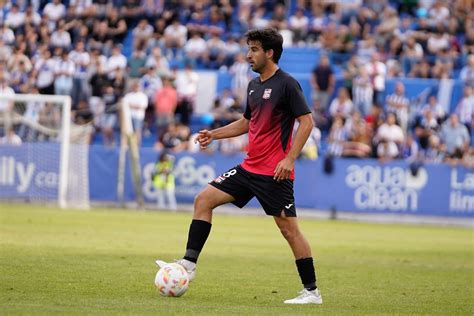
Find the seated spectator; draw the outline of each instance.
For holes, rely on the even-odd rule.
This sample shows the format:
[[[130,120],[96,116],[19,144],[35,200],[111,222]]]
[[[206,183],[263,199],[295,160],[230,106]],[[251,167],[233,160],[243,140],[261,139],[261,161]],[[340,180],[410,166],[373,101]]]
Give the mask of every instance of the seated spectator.
[[[404,141],[400,147],[400,158],[403,159],[407,160],[409,162],[414,162],[418,160],[419,160],[419,150],[417,142],[416,142],[411,134],[408,134],[405,141]]]
[[[132,53],[131,57],[128,59],[127,64],[127,73],[129,78],[131,82],[138,81],[145,72],[146,56],[142,49],[138,48],[135,48]]]
[[[339,117],[343,118],[344,119],[348,118],[353,110],[353,104],[349,96],[348,90],[345,88],[340,88],[338,91],[338,95],[331,103],[329,107],[329,113],[332,118]]]
[[[21,12],[18,5],[14,3],[13,5],[12,3],[10,10],[7,14],[4,22],[6,26],[13,30],[16,33],[20,31],[20,30],[23,26],[25,22],[25,16],[24,12]]]
[[[472,54],[468,56],[467,61],[467,65],[465,65],[462,69],[460,73],[460,79],[464,81],[464,84],[474,88],[474,54]]]
[[[464,90],[463,98],[459,102],[455,110],[459,118],[459,121],[466,126],[469,132],[474,128],[474,88],[467,86]]]
[[[428,99],[428,103],[424,105],[421,109],[421,114],[426,110],[430,110],[435,118],[438,122],[440,125],[446,118],[446,114],[445,110],[442,105],[438,102],[437,98],[435,95],[431,95]]]
[[[51,2],[46,4],[46,5],[43,10],[43,15],[47,16],[49,20],[55,23],[62,19],[66,17],[66,9],[65,5],[61,3],[61,0],[54,0]]]
[[[101,94],[101,104],[103,104],[104,108],[102,113],[99,113],[100,116],[96,116],[99,118],[99,125],[103,135],[103,141],[104,145],[109,146],[113,146],[115,143],[114,129],[118,126],[118,105],[119,99],[117,93],[111,85],[107,85]],[[92,111],[97,113],[97,108]]]
[[[15,35],[13,31],[6,25],[0,21],[0,37],[6,45],[12,45],[15,41]]]
[[[432,135],[428,140],[428,145],[427,149],[423,151],[422,156],[424,162],[435,163],[442,163],[445,159],[446,154],[445,152],[445,148],[446,147],[441,144],[440,139],[437,135]]]
[[[344,144],[347,139],[347,133],[344,127],[343,118],[339,116],[335,116],[334,120],[330,129],[327,141],[328,143],[328,153],[333,156],[341,156],[344,148]]]
[[[346,121],[344,125],[347,134],[347,141],[343,145],[343,151],[342,155],[345,157],[356,157],[358,158],[369,157],[371,153],[370,140],[372,136],[370,133],[370,130],[366,123],[361,116],[359,112],[355,111]]]
[[[116,75],[117,70],[120,69],[125,70],[127,65],[127,61],[126,57],[122,54],[120,46],[114,46],[112,50],[112,55],[108,58],[106,68],[107,74],[108,72],[109,79],[114,79]]]
[[[166,149],[174,153],[176,153],[187,149],[188,145],[188,142],[190,138],[190,132],[189,128],[181,124],[170,123],[172,124],[169,124],[166,132],[164,133],[155,147],[158,150]]]
[[[187,38],[187,30],[185,26],[180,23],[179,19],[174,19],[172,23],[168,26],[166,28],[164,32],[164,40],[165,46],[167,50],[166,56],[172,58],[177,55],[177,50],[183,48],[186,42]]]
[[[467,129],[464,125],[459,122],[458,114],[452,113],[449,118],[442,126],[440,134],[441,140],[445,147],[446,151],[447,158],[456,159],[461,159],[469,147],[470,141],[470,137]]]
[[[22,139],[16,134],[14,129],[13,128],[9,128],[6,134],[6,135],[0,138],[0,145],[16,146],[20,146],[22,143]]]
[[[53,47],[60,47],[66,50],[70,49],[71,47],[72,42],[70,34],[66,31],[65,22],[61,19],[58,23],[57,30],[52,33],[50,42]]]
[[[394,93],[387,96],[385,101],[386,107],[388,112],[392,112],[395,113],[398,122],[403,131],[407,132],[408,118],[408,111],[410,103],[409,99],[405,95],[405,88],[404,84],[399,80],[396,84]]]
[[[432,111],[429,109],[424,109],[422,115],[415,127],[415,134],[422,149],[427,149],[428,145],[428,140],[432,135],[436,135],[439,131],[440,126],[437,120],[434,116]]]
[[[132,32],[134,40],[133,48],[134,47],[143,47],[147,46],[148,41],[152,38],[153,32],[153,27],[149,24],[147,19],[142,19],[138,24],[133,30]]]
[[[153,66],[155,67],[157,72],[159,76],[168,76],[170,75],[170,71],[169,62],[167,58],[167,57],[162,54],[162,49],[158,46],[152,48],[151,53],[148,57],[145,64],[145,68],[147,68]]]
[[[399,149],[405,139],[403,132],[400,126],[396,124],[396,117],[394,113],[388,113],[386,121],[379,127],[376,134],[374,138],[377,150],[377,157],[383,160],[398,158],[400,151]]]
[[[196,32],[191,33],[191,37],[186,43],[184,47],[185,56],[187,61],[194,64],[194,65],[199,64],[203,64],[204,57],[206,53],[207,49],[207,45],[205,40],[204,40],[199,32],[195,31]]]
[[[306,40],[309,24],[309,18],[304,15],[304,9],[300,7],[297,7],[293,15],[289,19],[289,28],[293,33],[293,44],[300,44]]]
[[[212,69],[219,69],[223,64],[224,66],[226,56],[224,52],[225,43],[220,37],[218,33],[213,33],[210,39],[207,40],[206,44],[207,50],[203,56],[206,67]]]

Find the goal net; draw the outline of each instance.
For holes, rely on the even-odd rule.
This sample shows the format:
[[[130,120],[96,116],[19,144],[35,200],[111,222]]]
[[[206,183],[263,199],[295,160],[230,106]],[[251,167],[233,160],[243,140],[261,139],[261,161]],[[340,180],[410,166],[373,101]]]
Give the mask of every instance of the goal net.
[[[83,124],[74,124],[71,119],[71,98],[66,96],[31,94],[18,94],[14,95],[0,95],[0,200],[42,203],[57,203],[62,208],[89,208],[89,179],[88,161],[89,139],[92,125],[87,123]]]

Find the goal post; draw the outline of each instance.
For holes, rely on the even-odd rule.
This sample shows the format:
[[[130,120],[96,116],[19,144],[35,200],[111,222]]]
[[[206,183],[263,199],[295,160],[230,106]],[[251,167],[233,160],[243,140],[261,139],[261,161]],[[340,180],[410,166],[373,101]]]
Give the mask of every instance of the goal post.
[[[1,173],[13,173],[13,181],[0,181],[0,199],[39,202],[55,202],[62,208],[89,208],[88,142],[80,139],[81,131],[84,127],[80,125],[73,125],[71,118],[71,100],[70,96],[30,94],[17,94],[11,95],[1,94],[0,99],[0,137],[2,137],[4,150],[0,150],[0,159],[13,162],[14,169],[8,168],[0,168],[0,178],[2,178]],[[24,165],[29,166],[28,181],[21,189],[15,188],[16,183],[22,174],[14,173]],[[21,145],[9,144],[4,135],[9,133],[13,133],[22,139]],[[75,143],[70,143],[73,137]]]

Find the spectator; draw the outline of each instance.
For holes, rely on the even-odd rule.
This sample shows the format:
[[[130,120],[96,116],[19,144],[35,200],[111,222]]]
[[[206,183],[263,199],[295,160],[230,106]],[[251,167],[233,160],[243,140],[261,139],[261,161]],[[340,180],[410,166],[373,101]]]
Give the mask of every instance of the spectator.
[[[311,83],[313,96],[313,100],[318,100],[322,108],[326,109],[330,98],[333,92],[334,87],[335,83],[335,77],[332,69],[330,65],[328,56],[324,55],[320,57],[320,61],[317,67],[313,69],[311,79]]]
[[[136,82],[138,81],[145,72],[146,57],[144,51],[138,48],[135,48],[132,53],[131,57],[128,59],[127,66],[127,72],[129,80],[129,83]]]
[[[199,75],[195,72],[190,64],[187,64],[182,72],[178,73],[175,83],[178,94],[178,105],[175,113],[179,115],[179,122],[187,126],[190,121],[190,117],[194,110],[194,105],[197,94],[199,79]]]
[[[0,100],[0,121],[4,121],[4,130],[8,130],[12,125],[11,118],[11,111],[13,108],[13,102],[8,100]],[[14,90],[10,87],[9,87],[5,73],[2,71],[0,71],[0,94],[7,97],[10,96],[14,96],[15,94]]]
[[[114,131],[117,126],[118,116],[118,101],[119,99],[117,93],[111,85],[104,87],[102,94],[101,95],[101,100],[100,104],[103,104],[104,108],[103,113],[99,112],[97,108],[92,109],[93,114],[95,112],[99,114],[99,121],[100,127],[102,131],[103,137],[103,141],[104,145],[108,146],[112,146],[115,144],[115,140]]]
[[[309,26],[309,19],[304,14],[304,9],[300,7],[297,7],[293,15],[289,18],[289,28],[293,33],[293,42],[296,44],[301,44],[305,41],[307,34],[307,33]]]
[[[362,67],[359,70],[359,75],[353,79],[353,91],[352,93],[355,107],[357,111],[361,113],[364,117],[369,114],[370,108],[372,107],[373,97],[373,88],[369,76],[368,76],[366,68]]]
[[[145,112],[148,106],[148,98],[145,93],[141,91],[140,85],[137,83],[131,86],[131,91],[124,96],[123,103],[127,104],[130,108],[130,114],[131,114],[133,130],[138,144],[140,147],[142,136],[142,132],[144,121],[145,116]]]
[[[373,97],[373,103],[377,105],[381,105],[382,103],[383,92],[385,91],[385,79],[387,70],[385,64],[380,61],[380,57],[378,53],[373,53],[371,57],[371,61],[365,66],[368,74],[371,79],[372,84],[374,92]]]
[[[235,61],[231,67],[230,66],[229,72],[232,76],[231,87],[232,85],[232,94],[236,96],[240,99],[242,103],[241,105],[245,104],[247,99],[247,89],[248,83],[251,78],[250,68],[243,53],[238,53],[235,58]]]
[[[106,68],[108,73],[109,79],[114,79],[116,75],[116,73],[118,69],[125,70],[127,65],[127,61],[126,57],[122,54],[121,49],[119,46],[114,46],[112,50],[112,54],[108,59]]]
[[[112,39],[114,45],[121,43],[123,43],[128,31],[129,24],[126,20],[128,16],[120,15],[119,14],[118,8],[110,6],[107,11],[107,15],[105,29],[107,31],[106,35],[108,39]],[[121,9],[127,11],[127,9],[125,6]]]
[[[74,62],[69,59],[69,54],[64,49],[61,53],[61,59],[56,62],[54,70],[55,76],[55,80],[54,84],[55,94],[58,95],[67,95],[71,96],[73,85],[73,77],[75,70],[75,66]]]
[[[359,112],[355,111],[345,122],[344,127],[346,134],[347,141],[343,145],[343,150],[342,155],[346,157],[350,157],[363,158],[369,157],[371,153],[370,140],[372,135],[369,132],[369,128],[366,123],[361,116]]]
[[[172,79],[168,77],[163,77],[163,87],[156,92],[155,99],[155,113],[157,129],[157,134],[158,138],[162,136],[166,130],[166,127],[170,124],[174,122],[174,115],[178,102],[178,96],[177,92],[172,83]]]
[[[191,38],[187,41],[184,47],[184,51],[186,55],[186,60],[194,65],[199,64],[203,64],[203,60],[207,50],[207,45],[205,40],[204,40],[199,32],[196,31],[191,34]]]
[[[18,5],[16,4],[12,4],[12,5],[9,12],[7,13],[5,21],[4,20],[5,25],[11,29],[16,33],[20,31],[21,27],[23,27],[25,20],[25,16],[24,12],[21,12]]]
[[[43,15],[46,15],[51,22],[55,23],[62,19],[66,16],[66,8],[61,2],[61,0],[54,0],[50,3],[46,4],[46,5],[43,10]]]
[[[468,56],[467,61],[467,65],[463,67],[460,73],[460,79],[464,81],[465,85],[467,85],[473,88],[474,88],[474,54],[472,54]]]
[[[177,49],[183,48],[186,42],[187,38],[187,30],[185,26],[181,24],[178,19],[174,19],[172,23],[168,26],[166,28],[164,32],[165,47],[167,48],[167,56],[169,55],[171,57],[176,56]]]
[[[148,41],[152,38],[153,32],[153,27],[149,24],[147,19],[141,19],[137,26],[134,28],[132,32],[134,40],[134,44],[133,46],[137,48],[139,47],[143,47],[147,46]]]
[[[342,87],[338,91],[338,96],[331,103],[329,109],[329,113],[332,118],[339,117],[343,118],[344,119],[348,118],[353,110],[353,104],[349,96],[347,89]]]
[[[336,116],[331,127],[328,137],[328,153],[333,156],[341,156],[344,148],[344,144],[347,139],[347,134],[344,128],[343,124],[343,118],[339,116]]]
[[[0,139],[0,143],[1,145],[16,146],[20,146],[22,143],[22,139],[16,134],[14,129],[13,128],[9,128],[7,131],[6,135],[1,138]]]
[[[224,52],[225,43],[221,39],[218,33],[215,33],[211,35],[211,38],[206,42],[207,52],[204,56],[204,62],[207,68],[214,69],[218,69],[224,64],[226,56]]]
[[[428,99],[428,103],[422,107],[421,111],[424,112],[425,110],[429,110],[440,125],[446,118],[446,112],[442,105],[438,102],[437,97],[433,95],[430,95]]]
[[[106,73],[105,74],[104,66],[98,63],[97,72],[93,74],[89,81],[91,88],[91,97],[89,101],[91,110],[94,117],[94,121],[96,126],[101,126],[102,118],[105,108],[104,100],[106,100],[109,104],[116,105],[117,101],[112,87],[112,91],[107,92],[109,93],[108,98],[103,97],[107,86],[111,86],[110,82]],[[112,124],[105,124],[110,128]]]
[[[85,45],[83,41],[78,41],[75,46],[75,49],[69,53],[69,58],[75,65],[75,69],[73,79],[73,88],[72,93],[73,105],[76,106],[78,105],[79,101],[87,99],[89,91],[87,84],[87,68],[90,63],[90,57],[89,53],[85,49]]]
[[[398,81],[395,86],[395,90],[393,94],[388,95],[386,98],[386,107],[388,112],[392,112],[396,114],[397,119],[403,131],[407,132],[408,118],[408,111],[410,103],[408,99],[405,95],[405,87],[402,82]]]
[[[169,64],[168,60],[164,55],[163,57],[162,51],[160,47],[154,47],[151,52],[151,54],[147,59],[145,65],[146,69],[148,67],[154,66],[156,69],[159,76],[169,76],[170,74]]]
[[[474,122],[474,88],[467,86],[464,89],[464,93],[463,97],[459,102],[455,110],[458,116],[460,122],[466,126],[469,132],[472,130]]]
[[[65,23],[62,19],[58,24],[57,30],[52,33],[50,41],[52,46],[56,47],[60,47],[66,50],[70,49],[71,45],[71,38],[70,33],[66,31],[65,27]]]
[[[404,135],[401,127],[396,124],[396,117],[394,113],[388,113],[386,121],[379,127],[375,136],[375,139],[377,151],[377,157],[383,160],[389,159],[393,159],[398,157],[400,152],[399,149],[404,141]]]
[[[419,121],[415,127],[415,134],[422,149],[426,150],[428,147],[428,142],[431,136],[437,134],[439,130],[439,124],[434,116],[432,110],[428,109],[423,110],[423,114]]]
[[[140,89],[148,98],[148,104],[154,105],[156,95],[157,91],[161,89],[163,85],[161,78],[158,76],[156,68],[154,66],[150,66],[147,70],[146,74],[139,80],[140,85]]]
[[[440,135],[442,143],[443,143],[446,149],[447,158],[456,159],[461,159],[469,147],[470,137],[467,128],[459,122],[458,114],[452,113],[449,118],[442,126]]]

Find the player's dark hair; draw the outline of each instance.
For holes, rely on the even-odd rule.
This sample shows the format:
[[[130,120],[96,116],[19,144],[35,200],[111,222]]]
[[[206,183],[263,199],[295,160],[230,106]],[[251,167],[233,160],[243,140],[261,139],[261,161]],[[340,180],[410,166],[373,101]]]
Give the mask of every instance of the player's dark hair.
[[[260,42],[264,51],[273,50],[273,60],[277,65],[282,53],[283,49],[282,44],[283,46],[283,39],[276,29],[270,28],[266,28],[264,29],[256,30],[252,30],[248,31],[245,35],[247,39],[247,45],[251,41],[256,41]]]

